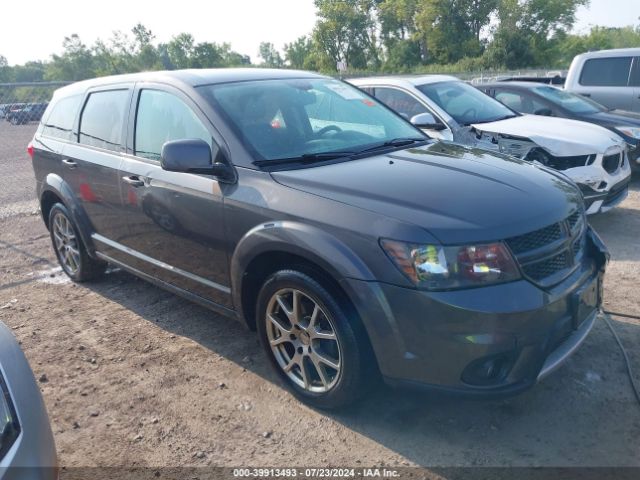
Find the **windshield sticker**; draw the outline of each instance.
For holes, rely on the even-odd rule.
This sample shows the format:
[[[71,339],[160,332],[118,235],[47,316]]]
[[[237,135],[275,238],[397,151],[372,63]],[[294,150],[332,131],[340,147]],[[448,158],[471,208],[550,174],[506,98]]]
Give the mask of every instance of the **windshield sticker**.
[[[337,82],[335,83],[327,83],[325,86],[343,98],[347,100],[361,100],[365,98],[363,95],[353,88],[347,86]]]

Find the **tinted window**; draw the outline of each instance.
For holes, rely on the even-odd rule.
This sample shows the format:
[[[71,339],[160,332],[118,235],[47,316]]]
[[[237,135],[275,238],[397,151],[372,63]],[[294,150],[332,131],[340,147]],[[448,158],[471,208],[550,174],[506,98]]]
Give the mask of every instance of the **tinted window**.
[[[79,139],[80,143],[118,152],[122,143],[122,131],[129,93],[126,89],[91,93],[82,112],[80,124],[80,134]]]
[[[81,94],[60,99],[53,107],[43,126],[43,135],[59,138],[67,140],[71,140],[73,136],[72,128],[82,98]]]
[[[573,113],[582,114],[588,114],[600,112],[606,110],[603,106],[583,96],[552,87],[545,86],[533,88],[535,92],[557,105],[564,108]]]
[[[375,87],[375,95],[379,100],[404,117],[409,120],[416,115],[423,113],[429,113],[426,107],[425,107],[409,94],[393,88],[385,88]]]
[[[142,90],[140,97],[136,119],[134,148],[136,155],[159,161],[163,144],[168,141],[183,139],[201,139],[213,146],[211,135],[203,124],[190,107],[174,95],[166,92],[154,90]],[[212,155],[215,159],[215,150]]]
[[[521,113],[533,114],[542,109],[548,108],[540,102],[535,100],[532,96],[523,92],[516,92],[498,91],[495,96],[495,98],[510,108]]]
[[[584,64],[580,79],[580,84],[587,86],[627,86],[632,58],[633,57],[613,57],[609,58],[603,58],[589,59]]]

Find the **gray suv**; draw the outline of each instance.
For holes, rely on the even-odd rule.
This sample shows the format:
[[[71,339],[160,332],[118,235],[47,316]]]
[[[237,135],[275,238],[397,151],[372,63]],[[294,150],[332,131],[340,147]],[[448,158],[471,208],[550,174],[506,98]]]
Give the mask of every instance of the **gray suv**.
[[[258,334],[276,371],[299,398],[318,407],[331,408],[354,402],[380,376],[390,383],[481,395],[516,393],[528,388],[562,362],[588,335],[599,307],[607,250],[586,222],[580,190],[560,173],[497,153],[432,140],[401,117],[353,86],[312,73],[258,69],[236,69],[142,73],[80,82],[57,90],[30,147],[43,217],[62,268],[75,282],[95,279],[111,263],[215,311],[238,319]]]

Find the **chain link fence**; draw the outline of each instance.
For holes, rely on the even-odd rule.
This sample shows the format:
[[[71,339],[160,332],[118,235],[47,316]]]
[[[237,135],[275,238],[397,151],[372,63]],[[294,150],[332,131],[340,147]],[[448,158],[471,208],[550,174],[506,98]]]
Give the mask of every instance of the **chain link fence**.
[[[35,194],[35,184],[32,166],[26,151],[28,144],[32,139],[39,122],[55,90],[69,82],[39,82],[37,83],[10,83],[0,84],[0,219],[19,214],[30,213],[38,209]]]

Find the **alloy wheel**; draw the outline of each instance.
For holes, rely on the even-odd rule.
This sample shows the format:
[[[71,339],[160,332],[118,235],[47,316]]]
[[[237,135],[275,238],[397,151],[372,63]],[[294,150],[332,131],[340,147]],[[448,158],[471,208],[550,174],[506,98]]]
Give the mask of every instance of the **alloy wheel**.
[[[71,223],[65,215],[59,213],[54,216],[52,224],[53,234],[55,245],[62,267],[71,275],[75,275],[79,271],[81,259],[78,242],[75,232]]]
[[[341,348],[332,319],[315,300],[301,290],[293,289],[281,289],[272,296],[268,304],[266,314],[266,333],[271,350],[278,364],[290,380],[303,389],[316,393],[325,393],[335,386],[339,379],[342,366]]]

